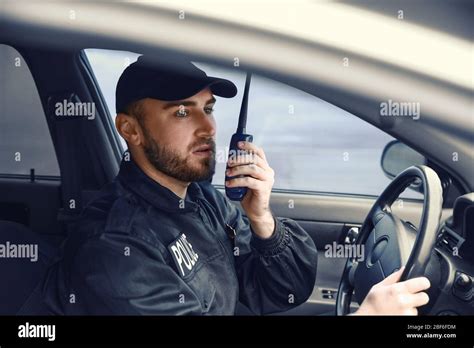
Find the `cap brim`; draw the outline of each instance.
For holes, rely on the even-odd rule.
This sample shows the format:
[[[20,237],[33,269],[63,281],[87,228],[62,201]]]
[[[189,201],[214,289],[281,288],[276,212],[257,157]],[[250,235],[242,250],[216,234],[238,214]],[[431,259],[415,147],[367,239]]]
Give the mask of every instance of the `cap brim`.
[[[209,83],[204,87],[209,87],[214,95],[215,95],[226,98],[230,98],[234,97],[237,93],[237,88],[235,84],[229,80],[213,77],[209,77]]]

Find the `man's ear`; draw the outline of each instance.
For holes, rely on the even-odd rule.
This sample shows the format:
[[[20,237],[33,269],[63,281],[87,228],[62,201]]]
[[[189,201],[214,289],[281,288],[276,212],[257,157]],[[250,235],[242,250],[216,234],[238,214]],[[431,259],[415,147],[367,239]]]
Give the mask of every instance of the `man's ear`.
[[[135,117],[122,113],[118,113],[115,119],[115,125],[117,130],[122,137],[126,140],[129,145],[133,145],[138,146],[143,143],[143,135],[141,129],[138,122]]]

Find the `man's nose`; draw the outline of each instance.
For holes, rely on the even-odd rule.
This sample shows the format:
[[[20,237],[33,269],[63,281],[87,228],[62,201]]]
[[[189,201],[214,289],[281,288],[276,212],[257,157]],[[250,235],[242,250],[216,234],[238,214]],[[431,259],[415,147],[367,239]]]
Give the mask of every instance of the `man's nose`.
[[[199,118],[199,124],[197,134],[199,136],[204,136],[211,137],[215,135],[216,131],[216,124],[213,116],[209,115],[204,112],[202,112]]]

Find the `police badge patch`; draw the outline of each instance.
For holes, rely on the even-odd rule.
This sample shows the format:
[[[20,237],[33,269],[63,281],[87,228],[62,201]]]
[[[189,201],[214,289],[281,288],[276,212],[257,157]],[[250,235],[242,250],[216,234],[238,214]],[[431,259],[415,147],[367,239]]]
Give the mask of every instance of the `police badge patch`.
[[[195,266],[198,260],[199,256],[193,249],[192,245],[190,243],[187,239],[185,234],[181,233],[173,242],[168,245],[168,249],[171,254],[177,269],[182,277],[185,277],[191,273]]]

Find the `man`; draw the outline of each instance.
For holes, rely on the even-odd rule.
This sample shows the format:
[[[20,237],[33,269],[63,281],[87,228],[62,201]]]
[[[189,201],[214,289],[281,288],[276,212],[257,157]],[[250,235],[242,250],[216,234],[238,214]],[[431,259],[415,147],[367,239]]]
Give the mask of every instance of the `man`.
[[[288,310],[307,300],[313,289],[316,275],[317,255],[314,243],[304,230],[292,220],[273,217],[268,204],[275,177],[262,149],[251,143],[240,143],[240,149],[249,155],[237,155],[229,161],[228,176],[237,177],[226,182],[226,187],[248,187],[248,192],[241,203],[245,216],[209,183],[215,168],[215,146],[216,126],[213,114],[215,95],[228,98],[236,95],[236,87],[232,82],[208,76],[189,62],[175,62],[177,66],[174,70],[156,64],[142,56],[125,70],[118,83],[116,93],[116,128],[128,145],[129,153],[125,154],[118,176],[84,211],[81,219],[65,247],[62,261],[52,268],[49,276],[60,281],[57,296],[49,301],[52,312],[70,314],[114,314],[125,315],[146,314],[175,315],[234,314],[239,301],[254,313],[262,314]],[[373,288],[360,308],[360,313],[415,314],[417,306],[426,303],[426,293],[419,292],[429,286],[423,278],[395,284],[399,277],[398,272]]]

